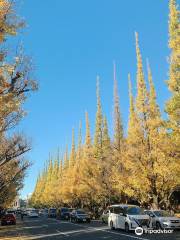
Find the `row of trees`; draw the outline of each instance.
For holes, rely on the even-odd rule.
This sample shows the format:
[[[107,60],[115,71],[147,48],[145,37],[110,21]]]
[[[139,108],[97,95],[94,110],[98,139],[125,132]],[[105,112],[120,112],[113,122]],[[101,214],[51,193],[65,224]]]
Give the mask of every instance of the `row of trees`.
[[[31,199],[31,204],[37,207],[44,206],[53,206],[57,207],[66,204],[70,206],[87,207],[91,208],[95,206],[105,206],[114,202],[128,202],[133,200],[143,205],[147,204],[156,207],[164,206],[169,209],[171,197],[173,193],[178,187],[180,183],[180,166],[179,162],[180,156],[180,136],[179,132],[180,116],[180,75],[179,71],[180,67],[179,55],[180,51],[180,39],[179,32],[180,28],[179,19],[179,11],[174,0],[170,0],[169,29],[169,47],[171,51],[169,61],[169,79],[167,83],[172,95],[166,106],[166,111],[168,114],[168,120],[163,119],[156,99],[156,94],[151,69],[149,63],[147,63],[148,88],[147,86],[143,70],[143,64],[138,39],[138,33],[135,34],[136,42],[137,70],[136,83],[137,81],[137,94],[135,99],[132,93],[132,89],[130,75],[129,76],[129,98],[130,104],[129,111],[128,130],[125,136],[120,112],[117,82],[115,68],[114,71],[114,134],[112,140],[109,135],[107,121],[102,111],[101,100],[99,90],[99,80],[97,80],[97,110],[94,137],[90,133],[90,127],[88,117],[88,113],[86,113],[86,127],[85,140],[82,144],[81,123],[79,129],[78,144],[75,148],[74,129],[72,135],[72,143],[70,155],[67,148],[62,159],[58,154],[54,157],[50,156],[49,161],[42,172],[38,177],[35,189]]]
[[[27,93],[37,88],[37,84],[30,79],[31,65],[27,58],[23,53],[22,49],[15,45],[15,54],[10,47],[9,37],[15,36],[18,34],[18,30],[24,26],[24,22],[22,21],[16,16],[15,5],[14,1],[0,0],[0,209],[9,206],[17,194],[19,190],[23,185],[23,181],[26,170],[29,167],[30,163],[22,157],[25,155],[23,154],[30,150],[30,146],[26,138],[21,134],[15,133],[11,130],[21,121],[25,114],[23,108],[23,104],[27,97]]]

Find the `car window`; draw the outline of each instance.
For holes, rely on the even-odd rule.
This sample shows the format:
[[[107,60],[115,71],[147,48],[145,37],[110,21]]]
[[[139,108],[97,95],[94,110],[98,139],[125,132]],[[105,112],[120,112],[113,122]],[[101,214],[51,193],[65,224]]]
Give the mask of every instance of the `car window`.
[[[123,213],[123,209],[120,207],[114,207],[114,213],[117,214]]]
[[[79,210],[78,209],[77,214],[85,214],[85,212],[80,210]]]
[[[126,208],[125,209],[125,213],[126,213],[130,215],[140,215],[145,214],[144,211],[145,210],[139,207],[128,207]]]
[[[172,215],[168,212],[166,211],[153,211],[156,216],[159,217],[168,217]]]
[[[144,213],[150,216],[154,216],[153,212],[149,211],[144,211]]]
[[[69,209],[67,208],[63,208],[62,207],[61,212],[69,212]]]
[[[50,209],[50,213],[51,211],[52,213],[57,211],[55,210],[57,209]]]

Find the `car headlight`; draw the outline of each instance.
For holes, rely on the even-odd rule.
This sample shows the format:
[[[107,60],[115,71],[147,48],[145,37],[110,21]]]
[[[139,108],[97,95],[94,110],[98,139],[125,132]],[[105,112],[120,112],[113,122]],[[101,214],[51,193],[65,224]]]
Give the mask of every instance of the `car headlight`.
[[[162,221],[163,224],[167,224],[167,225],[171,223],[168,221]]]

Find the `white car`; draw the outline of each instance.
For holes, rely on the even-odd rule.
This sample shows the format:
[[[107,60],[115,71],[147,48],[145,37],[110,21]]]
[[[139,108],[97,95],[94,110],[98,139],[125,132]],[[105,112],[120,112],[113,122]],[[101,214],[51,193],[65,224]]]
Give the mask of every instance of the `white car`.
[[[145,214],[143,209],[138,206],[134,205],[122,204],[118,204],[120,205],[113,205],[109,207],[110,212],[108,220],[108,226],[112,229],[123,229],[127,232],[131,231],[129,230],[134,230],[138,227],[147,228],[145,229],[149,228],[150,223],[150,219],[149,215]]]
[[[28,217],[38,217],[39,216],[36,210],[32,210],[28,211],[28,215],[27,213]]]
[[[152,228],[161,229],[180,229],[180,218],[173,216],[166,211],[162,210],[145,210],[146,214],[150,215]]]

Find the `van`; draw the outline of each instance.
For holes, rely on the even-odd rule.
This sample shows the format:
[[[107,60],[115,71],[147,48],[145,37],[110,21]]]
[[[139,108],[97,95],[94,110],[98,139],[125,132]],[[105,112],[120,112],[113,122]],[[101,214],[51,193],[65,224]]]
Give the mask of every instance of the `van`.
[[[110,210],[108,221],[108,225],[112,230],[115,229],[122,229],[128,232],[132,230],[134,230],[138,227],[147,228],[149,228],[150,222],[150,217],[146,214],[145,214],[143,209],[138,206],[134,205],[122,204],[118,204],[120,205],[111,205],[109,208],[109,212]]]

